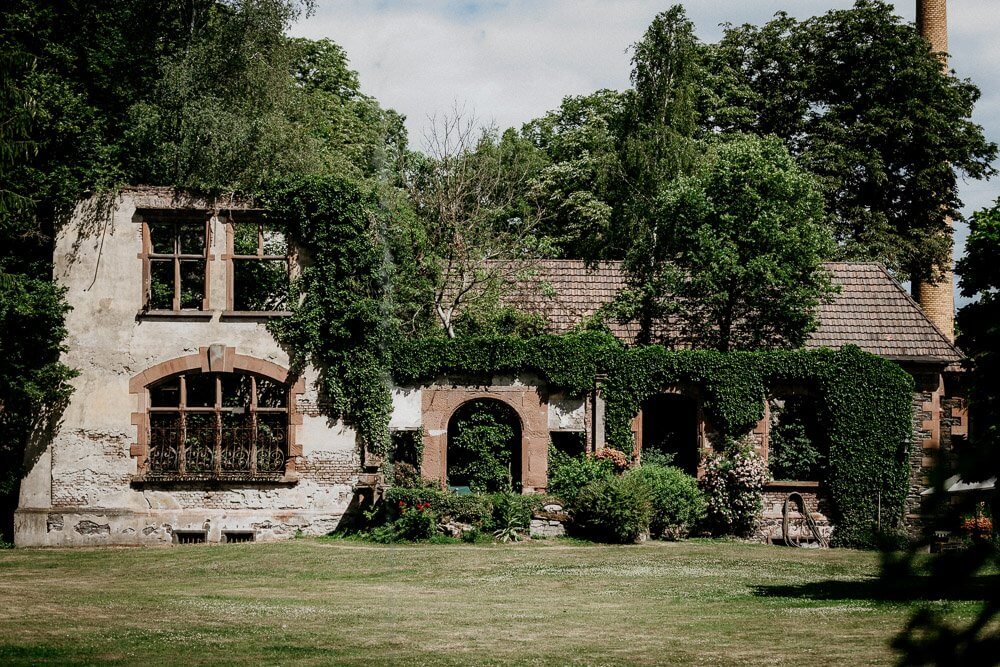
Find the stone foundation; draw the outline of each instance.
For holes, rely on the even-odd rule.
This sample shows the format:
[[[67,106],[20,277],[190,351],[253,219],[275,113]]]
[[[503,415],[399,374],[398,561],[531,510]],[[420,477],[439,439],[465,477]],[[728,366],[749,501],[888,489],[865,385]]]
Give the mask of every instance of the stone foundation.
[[[304,511],[284,512],[233,509],[225,510],[194,509],[190,510],[155,510],[139,512],[93,508],[83,508],[69,511],[33,509],[19,510],[15,516],[15,526],[18,546],[102,546],[115,545],[144,546],[169,545],[175,542],[175,532],[204,533],[206,543],[223,543],[225,533],[250,533],[255,541],[277,541],[291,538],[298,534],[317,536],[328,534],[335,530],[343,515]]]

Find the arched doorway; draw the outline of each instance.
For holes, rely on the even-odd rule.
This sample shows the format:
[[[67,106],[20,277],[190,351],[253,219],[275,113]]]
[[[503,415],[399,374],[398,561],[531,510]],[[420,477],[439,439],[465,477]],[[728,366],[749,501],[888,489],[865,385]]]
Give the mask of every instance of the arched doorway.
[[[481,398],[463,403],[452,415],[448,423],[446,467],[448,487],[460,492],[467,491],[487,492],[508,491],[520,492],[522,488],[522,425],[517,413],[512,407],[497,399]]]
[[[671,458],[671,464],[682,469],[689,474],[697,475],[700,459],[698,435],[698,403],[691,397],[675,393],[662,393],[650,397],[643,401],[641,409],[641,427],[640,434],[641,452],[644,457],[651,452],[657,452]]]

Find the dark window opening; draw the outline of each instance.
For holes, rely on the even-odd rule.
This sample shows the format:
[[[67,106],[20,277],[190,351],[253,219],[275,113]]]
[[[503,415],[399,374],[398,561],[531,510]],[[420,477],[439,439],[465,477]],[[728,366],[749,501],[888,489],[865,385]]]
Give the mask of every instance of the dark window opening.
[[[680,468],[690,475],[696,475],[700,461],[700,455],[698,439],[698,413],[696,401],[689,397],[677,394],[660,394],[647,398],[642,404],[641,454],[643,462],[656,462],[669,464]]]
[[[207,543],[207,533],[204,531],[173,531],[173,540],[175,543],[184,545],[191,544]]]
[[[279,476],[284,473],[287,456],[288,414],[288,386],[253,374],[192,372],[169,377],[149,387],[149,443],[147,478],[239,478],[263,476]]]
[[[290,270],[289,249],[284,230],[268,222],[257,221],[253,222],[235,222],[231,225],[233,230],[232,281],[233,311],[283,311],[288,309]]]
[[[580,456],[585,453],[586,449],[585,436],[584,432],[550,431],[550,440],[553,448],[559,453],[566,456],[575,458]]]
[[[222,536],[222,543],[246,543],[255,541],[255,533],[252,531],[223,531]]]
[[[792,395],[771,400],[770,405],[771,414],[768,453],[769,472],[774,480],[793,481],[821,481],[825,480],[829,446],[828,438],[820,421],[821,407],[815,397],[807,395]]]
[[[509,491],[520,492],[522,487],[521,452],[522,433],[519,417],[511,407],[500,401],[492,399],[479,399],[463,404],[452,416],[448,424],[447,473],[449,486],[458,491],[489,492]]]
[[[411,488],[419,486],[422,480],[420,473],[423,449],[423,431],[419,429],[412,430],[398,430],[390,432],[391,442],[391,460],[393,475],[393,482],[396,486]]]
[[[144,223],[144,232],[147,237],[145,258],[148,281],[146,287],[145,310],[202,310],[206,309],[207,291],[208,224],[204,221],[174,221],[154,220]]]

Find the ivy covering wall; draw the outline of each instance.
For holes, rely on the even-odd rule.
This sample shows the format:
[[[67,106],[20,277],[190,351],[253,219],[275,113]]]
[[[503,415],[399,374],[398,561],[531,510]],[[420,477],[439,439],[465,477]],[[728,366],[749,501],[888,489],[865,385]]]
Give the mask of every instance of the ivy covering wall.
[[[896,364],[849,346],[839,350],[720,353],[712,351],[671,351],[657,345],[627,349],[608,334],[586,333],[530,338],[425,339],[398,343],[393,354],[393,378],[401,385],[421,384],[445,375],[454,380],[489,382],[491,375],[535,374],[552,390],[580,396],[593,388],[598,373],[606,374],[601,386],[605,402],[606,439],[611,446],[629,451],[632,447],[631,421],[645,398],[673,385],[697,390],[710,423],[725,437],[746,434],[764,415],[765,401],[772,388],[806,386],[819,398],[820,421],[830,440],[828,486],[836,528],[835,543],[862,547],[873,544],[880,503],[883,529],[895,527],[901,519],[908,486],[907,452],[912,439],[912,378]]]
[[[321,394],[330,415],[350,422],[372,451],[386,455],[390,447],[391,385],[419,385],[446,375],[455,382],[488,383],[493,376],[533,374],[552,391],[580,397],[593,389],[600,374],[605,405],[606,438],[611,446],[628,451],[632,448],[631,421],[644,399],[671,385],[696,390],[710,423],[724,437],[737,437],[749,431],[764,415],[766,399],[775,387],[806,386],[819,398],[819,420],[830,441],[827,480],[839,544],[864,545],[872,543],[880,504],[883,527],[893,527],[901,517],[908,484],[907,450],[912,438],[911,407],[912,379],[895,364],[850,346],[841,350],[753,352],[674,351],[655,345],[625,349],[612,335],[596,331],[522,338],[500,336],[456,339],[394,337],[390,298],[392,274],[385,239],[385,217],[375,197],[338,178],[302,178],[273,189],[267,200],[272,215],[286,223],[306,262],[293,291],[294,315],[271,326],[279,340],[291,350],[296,367],[311,363],[319,369]]]

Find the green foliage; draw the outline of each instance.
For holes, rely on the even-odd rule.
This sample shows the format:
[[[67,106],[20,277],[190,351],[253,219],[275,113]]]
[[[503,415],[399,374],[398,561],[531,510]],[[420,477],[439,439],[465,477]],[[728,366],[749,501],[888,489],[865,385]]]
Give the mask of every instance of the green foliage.
[[[896,15],[891,4],[877,0],[859,0],[853,7],[798,21],[783,13],[761,26],[731,26],[711,52],[712,78],[718,102],[708,124],[724,132],[749,132],[780,137],[803,167],[817,176],[822,184],[829,218],[844,258],[878,260],[907,278],[925,276],[950,255],[950,234],[945,234],[945,218],[961,219],[954,168],[975,179],[991,176],[997,149],[972,119],[974,105],[981,93],[972,82],[941,72],[941,62],[913,26]]]
[[[462,406],[453,418],[455,422],[450,428],[448,447],[448,483],[454,486],[467,486],[474,492],[485,492],[510,491],[514,486],[512,470],[515,455],[519,455],[519,427],[516,422],[516,415],[509,415],[510,409],[505,405],[494,402],[478,401]]]
[[[832,238],[823,223],[822,199],[815,180],[798,167],[778,140],[741,135],[714,146],[704,164],[691,177],[681,177],[661,191],[652,217],[642,228],[625,260],[630,286],[620,296],[619,319],[639,321],[639,340],[647,342],[655,338],[654,326],[668,317],[677,322],[677,338],[662,342],[723,350],[799,347],[816,325],[815,307],[834,290],[821,263],[833,252]]]
[[[651,494],[648,486],[636,476],[623,475],[606,477],[590,483],[581,490],[570,507],[574,531],[596,541],[616,543],[634,543],[648,530],[653,516]]]
[[[522,501],[522,496],[511,493],[493,495],[493,514],[492,518],[494,527],[493,536],[498,542],[505,543],[519,540],[524,532],[530,528],[531,511],[526,503]]]
[[[530,195],[540,206],[542,213],[540,228],[553,242],[561,256],[594,259],[619,257],[625,239],[620,238],[617,222],[621,208],[618,203],[624,193],[623,174],[619,146],[626,105],[624,96],[616,91],[600,90],[590,95],[565,97],[559,108],[524,125],[521,132],[545,158],[545,164],[534,173],[530,186]]]
[[[657,192],[665,185],[679,176],[689,173],[698,161],[698,149],[694,139],[700,122],[699,101],[705,90],[704,48],[695,36],[693,23],[688,19],[682,6],[676,5],[656,15],[639,43],[634,45],[631,78],[635,92],[630,96],[631,110],[630,126],[625,145],[625,163],[629,179],[640,195],[633,203],[639,209],[633,213],[640,220],[647,220],[646,212]]]
[[[405,385],[432,380],[442,375],[456,373],[481,378],[488,378],[492,375],[536,372],[551,386],[561,388],[579,397],[593,388],[594,378],[622,348],[621,343],[609,334],[597,332],[583,332],[567,335],[546,335],[525,339],[501,336],[451,339],[430,337],[397,341],[393,351],[393,377],[398,384]]]
[[[553,495],[572,505],[582,489],[591,483],[610,476],[614,473],[612,463],[608,460],[601,460],[585,454],[578,456],[567,456],[550,447],[550,452],[548,464],[548,482],[547,491]]]
[[[388,348],[392,323],[388,300],[391,272],[385,247],[385,219],[376,199],[355,186],[337,177],[309,177],[290,180],[268,190],[269,216],[284,223],[296,245],[310,258],[293,288],[293,315],[270,326],[279,341],[289,349],[298,370],[310,362],[319,369],[322,398],[329,402],[331,416],[342,416],[351,421],[373,452],[388,454],[390,442],[388,424],[391,407]]]
[[[398,522],[406,508],[422,507],[439,522],[455,521],[472,526],[469,536],[463,535],[463,539],[475,541],[485,536],[493,536],[496,540],[505,542],[517,540],[528,530],[532,513],[545,502],[545,497],[534,494],[525,496],[513,493],[502,493],[488,494],[474,493],[461,495],[428,485],[420,488],[408,488],[390,487],[386,492],[385,497],[372,516],[373,527],[367,534],[372,535],[379,531],[393,533],[397,530]]]
[[[966,254],[957,265],[962,295],[975,300],[962,308],[958,313],[959,344],[968,356],[971,367],[970,407],[976,423],[969,435],[977,451],[969,460],[964,471],[970,479],[986,478],[994,474],[1000,467],[1000,401],[997,379],[1000,375],[1000,199],[992,207],[976,212],[970,221],[970,234],[966,244]]]
[[[699,483],[707,498],[707,525],[714,534],[733,535],[740,537],[751,537],[756,527],[762,510],[762,490],[767,478],[767,468],[762,458],[755,450],[752,442],[734,442],[728,444],[725,450],[711,455],[705,463],[705,472]]]
[[[912,378],[896,364],[849,346],[840,350],[748,352],[674,351],[655,345],[625,349],[606,333],[583,333],[533,338],[429,339],[400,342],[393,355],[393,376],[402,386],[432,381],[443,375],[461,376],[471,381],[485,381],[495,374],[533,372],[551,387],[579,396],[593,388],[597,373],[607,374],[600,387],[606,403],[605,416],[607,444],[623,451],[634,450],[631,421],[645,399],[668,386],[690,386],[699,390],[707,418],[723,436],[738,437],[749,432],[764,415],[764,403],[771,386],[801,385],[813,388],[829,445],[828,478],[836,540],[841,545],[872,546],[880,501],[883,527],[889,528],[901,521],[908,477],[907,453],[912,434]]]
[[[650,532],[653,537],[662,537],[673,540],[686,537],[690,532],[706,515],[706,501],[698,486],[698,481],[678,468],[651,464],[644,462],[641,466],[626,472],[626,476],[635,477],[648,487],[650,493],[652,508],[652,518],[650,524]]]
[[[817,419],[818,407],[813,400],[799,396],[791,396],[785,399],[781,407],[775,407],[772,412],[772,426],[769,433],[768,452],[768,463],[771,477],[776,480],[806,480],[821,481],[825,475],[827,455],[823,440],[822,428]]]
[[[953,463],[937,469],[935,491],[930,497],[930,511],[954,526],[978,536],[963,550],[944,550],[929,560],[931,577],[921,577],[923,588],[934,590],[937,600],[955,596],[976,582],[994,576],[1000,566],[996,519],[1000,514],[1000,497],[994,492],[987,495],[945,493],[943,481],[957,471],[964,481],[978,481],[1000,476],[1000,392],[997,380],[1000,375],[1000,200],[991,207],[976,212],[971,219],[965,254],[956,267],[963,295],[973,300],[958,311],[959,344],[969,359],[965,377],[969,390],[969,442],[955,448]],[[998,606],[986,601],[969,615],[958,618],[930,605],[920,607],[892,643],[902,655],[902,664],[952,663],[957,664],[991,663],[1000,638],[997,628]],[[924,553],[933,536],[929,534],[903,554],[884,559],[881,582],[896,582],[928,571],[928,562]],[[983,539],[992,528],[993,540]]]

